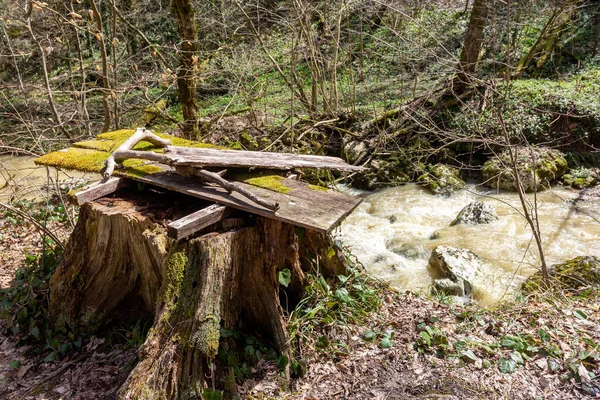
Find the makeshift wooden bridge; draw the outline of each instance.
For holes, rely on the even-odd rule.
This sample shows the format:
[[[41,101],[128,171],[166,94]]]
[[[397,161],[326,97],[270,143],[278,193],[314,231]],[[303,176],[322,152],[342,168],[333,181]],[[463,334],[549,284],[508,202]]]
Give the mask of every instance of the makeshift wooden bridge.
[[[352,166],[337,157],[229,150],[195,147],[193,142],[174,145],[175,141],[182,143],[182,139],[157,136],[144,128],[138,128],[129,138],[122,132],[118,135],[103,134],[98,136],[98,140],[76,143],[73,148],[49,154],[38,159],[37,163],[70,169],[102,171],[105,179],[88,186],[71,195],[72,201],[79,205],[111,194],[137,181],[146,184],[206,200],[215,204],[170,223],[168,229],[169,236],[178,239],[186,237],[224,219],[235,209],[277,220],[320,232],[328,232],[334,227],[361,202],[359,198],[325,188],[304,183],[299,178],[303,175],[299,169],[323,169],[351,173],[363,171],[364,167]],[[140,142],[148,142],[155,146],[149,151],[140,149]],[[94,160],[93,167],[80,161],[82,156]],[[273,169],[288,174],[288,178],[274,173]],[[140,160],[137,165],[130,164],[133,159]]]

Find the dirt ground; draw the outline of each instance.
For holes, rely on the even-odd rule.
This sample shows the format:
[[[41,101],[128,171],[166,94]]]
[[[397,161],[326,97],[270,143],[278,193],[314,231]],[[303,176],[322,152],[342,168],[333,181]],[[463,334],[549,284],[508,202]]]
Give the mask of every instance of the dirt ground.
[[[261,360],[253,369],[253,378],[237,384],[241,399],[481,399],[574,399],[600,397],[598,383],[600,368],[597,357],[600,340],[600,296],[596,293],[563,297],[543,301],[533,298],[487,311],[478,307],[442,304],[445,300],[385,290],[382,295],[382,308],[361,325],[341,324],[315,327],[315,338],[309,339],[296,349],[307,366],[306,375],[286,382],[274,362]],[[35,356],[29,347],[18,347],[2,321],[0,327],[0,399],[113,399],[136,361],[136,349],[113,343],[110,337],[93,337],[86,340],[81,351],[56,362],[43,362],[44,354]],[[38,231],[29,224],[16,226],[2,218],[0,225],[1,285],[6,287],[26,254],[40,249],[41,241]],[[501,344],[506,337],[523,337],[541,349],[525,357],[512,373],[499,372],[499,360],[514,357],[514,349]],[[319,349],[315,339],[321,335],[328,335],[330,345]],[[69,226],[52,226],[64,238],[69,232]],[[422,332],[431,328],[430,344],[424,341]],[[540,328],[549,333],[543,340],[539,340]],[[540,350],[556,347],[556,352],[550,355]],[[389,337],[388,343],[382,347],[383,337]],[[16,368],[14,361],[21,362]]]

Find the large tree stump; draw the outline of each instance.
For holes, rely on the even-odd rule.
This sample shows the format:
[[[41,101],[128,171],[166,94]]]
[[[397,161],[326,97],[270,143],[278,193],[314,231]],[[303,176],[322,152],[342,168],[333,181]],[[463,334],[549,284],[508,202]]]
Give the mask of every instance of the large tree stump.
[[[284,355],[291,356],[286,320],[280,303],[279,270],[290,269],[293,278],[285,290],[288,298],[301,299],[308,260],[319,258],[319,272],[326,275],[345,274],[344,258],[338,254],[331,256],[332,243],[328,236],[309,231],[298,231],[291,225],[264,218],[245,217],[248,226],[228,231],[215,231],[216,226],[193,239],[176,242],[166,237],[166,223],[179,213],[171,194],[151,197],[147,194],[129,193],[110,199],[106,198],[82,205],[78,223],[68,244],[64,259],[52,279],[50,308],[57,321],[63,321],[81,332],[92,333],[110,318],[130,318],[150,314],[154,316],[153,325],[139,353],[138,363],[119,392],[119,397],[126,399],[158,399],[199,398],[205,386],[205,376],[219,348],[220,328],[236,329],[240,322],[271,339],[275,347]]]

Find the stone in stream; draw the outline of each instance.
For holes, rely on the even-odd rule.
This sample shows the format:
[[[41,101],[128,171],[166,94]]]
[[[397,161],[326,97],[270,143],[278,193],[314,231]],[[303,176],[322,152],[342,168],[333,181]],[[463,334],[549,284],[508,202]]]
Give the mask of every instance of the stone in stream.
[[[442,245],[435,248],[432,252],[429,262],[430,273],[433,279],[434,287],[438,290],[451,295],[461,296],[471,296],[473,282],[481,271],[481,267],[484,262],[481,258],[471,251],[466,249],[461,249],[449,246]]]
[[[531,192],[550,187],[550,183],[562,177],[568,168],[568,164],[562,153],[556,150],[547,148],[521,147],[515,147],[517,155],[516,164],[521,184],[526,192]],[[510,191],[517,191],[517,181],[514,174],[514,170],[510,155],[507,150],[499,155],[490,158],[483,166],[483,176],[485,185],[494,189],[500,189]]]
[[[466,185],[460,176],[460,170],[451,166],[443,164],[438,164],[427,167],[425,173],[418,178],[417,181],[423,184],[435,194],[440,194],[449,195],[450,193],[464,189]]]
[[[454,221],[449,226],[461,225],[459,224],[468,225],[487,224],[492,222],[498,220],[498,216],[494,207],[491,205],[481,202],[472,202],[461,210]]]

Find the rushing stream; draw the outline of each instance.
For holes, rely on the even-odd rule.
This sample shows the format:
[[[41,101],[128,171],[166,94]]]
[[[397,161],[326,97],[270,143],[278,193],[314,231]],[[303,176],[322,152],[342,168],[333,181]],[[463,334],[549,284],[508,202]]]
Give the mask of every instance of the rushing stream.
[[[381,190],[374,193],[360,193],[365,200],[342,224],[335,234],[353,253],[372,275],[384,280],[399,289],[427,289],[432,283],[427,267],[431,252],[438,244],[470,249],[489,264],[474,283],[474,296],[482,305],[487,305],[511,295],[521,282],[539,268],[537,249],[528,225],[519,213],[521,209],[518,195],[513,193],[497,193],[471,185],[466,189],[449,197],[435,196],[419,186],[411,184],[405,186]],[[549,265],[583,255],[600,256],[600,200],[580,200],[577,191],[556,187],[537,195],[539,217],[547,263]],[[470,226],[464,225],[449,226],[461,209],[475,200],[491,204],[496,208],[499,220],[490,224]]]
[[[410,184],[400,187],[386,189],[371,193],[344,188],[343,190],[363,197],[364,201],[342,224],[334,233],[352,252],[372,275],[388,282],[397,289],[426,290],[432,283],[427,267],[431,252],[438,244],[470,249],[488,263],[474,284],[474,296],[481,304],[486,305],[510,296],[523,280],[539,268],[538,253],[529,227],[520,213],[520,203],[517,194],[488,192],[474,185],[449,197],[435,196],[416,184]],[[546,258],[548,265],[570,259],[580,255],[600,255],[600,198],[581,200],[577,191],[557,187],[538,194],[538,210]],[[0,201],[16,199],[43,197],[48,176],[46,168],[35,166],[32,158],[2,155],[0,159]],[[495,207],[500,220],[488,224],[471,226],[464,225],[448,227],[460,210],[474,200],[486,202]],[[83,173],[58,173],[52,168],[49,173],[53,181],[75,181],[85,177]]]

